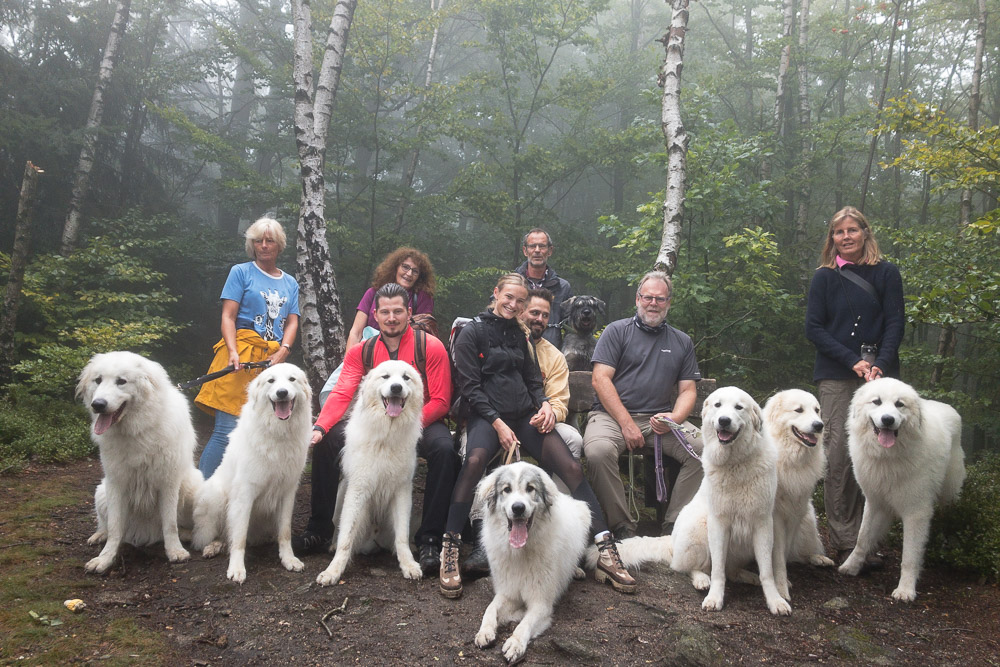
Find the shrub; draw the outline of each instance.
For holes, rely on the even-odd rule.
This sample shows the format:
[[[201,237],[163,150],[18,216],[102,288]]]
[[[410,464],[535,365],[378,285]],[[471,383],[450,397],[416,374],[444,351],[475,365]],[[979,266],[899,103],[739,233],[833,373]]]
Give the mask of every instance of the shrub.
[[[89,423],[81,407],[75,404],[30,396],[23,392],[17,392],[7,401],[0,404],[0,473],[7,473],[21,469],[30,462],[47,463],[64,462],[85,457],[94,453],[94,447],[89,437]]]

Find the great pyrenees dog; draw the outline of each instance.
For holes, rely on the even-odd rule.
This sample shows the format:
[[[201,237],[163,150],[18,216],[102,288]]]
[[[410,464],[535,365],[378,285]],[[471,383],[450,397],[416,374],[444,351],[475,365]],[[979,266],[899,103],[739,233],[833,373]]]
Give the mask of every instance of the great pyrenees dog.
[[[777,570],[784,571],[784,552],[774,549],[774,525],[773,516],[778,483],[777,468],[777,450],[764,428],[760,407],[747,393],[735,387],[723,387],[710,394],[704,401],[702,415],[703,457],[704,478],[694,498],[681,511],[672,534],[672,569],[690,574],[696,590],[709,590],[701,608],[711,611],[723,609],[726,575],[739,581],[761,585],[770,613],[777,615],[789,615],[792,609],[776,588],[773,563],[780,560]],[[751,560],[756,560],[760,577],[744,569]]]
[[[341,456],[341,468],[344,478],[338,498],[339,516],[336,552],[329,566],[317,576],[317,582],[324,586],[338,583],[353,553],[371,550],[375,544],[394,549],[404,578],[420,580],[422,573],[409,548],[413,477],[417,463],[417,444],[422,432],[421,420],[424,394],[423,383],[419,372],[407,362],[391,360],[377,365],[363,379],[345,429],[345,443]]]
[[[767,401],[762,411],[765,430],[777,447],[777,461],[778,481],[774,512],[774,549],[785,554],[785,559],[776,558],[773,563],[776,585],[782,597],[790,599],[785,562],[800,562],[831,568],[835,563],[826,556],[818,531],[816,516],[811,497],[817,483],[825,473],[825,457],[822,442],[824,423],[821,419],[819,401],[811,394],[798,388],[778,392]]]
[[[579,566],[584,561],[590,570],[596,565],[598,553],[593,541],[590,510],[586,503],[559,492],[551,477],[540,468],[523,461],[497,468],[477,485],[474,506],[481,509],[484,517],[481,538],[490,568],[495,596],[485,611],[475,642],[480,648],[490,647],[496,640],[498,626],[510,623],[518,624],[503,646],[503,653],[508,662],[514,662],[523,656],[530,641],[545,631],[551,624],[554,607],[574,577],[583,578],[584,573]],[[618,545],[620,557],[628,568],[653,560],[669,561],[669,538],[638,537],[625,540]]]
[[[195,527],[192,547],[201,550],[204,558],[212,558],[228,547],[230,555],[227,578],[241,584],[246,580],[245,553],[247,545],[262,544],[277,539],[280,562],[289,571],[302,571],[303,563],[293,555],[291,544],[291,524],[295,494],[305,465],[311,434],[311,390],[305,373],[292,363],[282,363],[268,367],[248,385],[247,398],[218,468],[204,484],[197,498],[194,515]]]
[[[856,547],[838,570],[842,573],[856,576],[861,570],[867,555],[874,550],[896,516],[901,517],[903,525],[903,543],[900,580],[891,597],[897,600],[912,601],[916,596],[915,586],[921,567],[935,503],[947,504],[958,496],[965,478],[964,455],[961,445],[961,418],[955,409],[941,402],[922,399],[912,387],[896,379],[883,378],[864,384],[853,395],[848,416],[848,446],[857,480],[866,499]]]
[[[190,556],[180,542],[179,527],[190,530],[194,496],[202,482],[202,476],[193,463],[195,436],[188,403],[159,364],[131,352],[117,351],[93,356],[80,374],[76,394],[90,413],[92,424],[91,438],[99,449],[104,476],[95,493],[97,531],[87,540],[90,545],[105,542],[102,552],[85,565],[86,572],[104,573],[112,565],[123,542],[140,547],[163,541],[170,562],[185,562]]]

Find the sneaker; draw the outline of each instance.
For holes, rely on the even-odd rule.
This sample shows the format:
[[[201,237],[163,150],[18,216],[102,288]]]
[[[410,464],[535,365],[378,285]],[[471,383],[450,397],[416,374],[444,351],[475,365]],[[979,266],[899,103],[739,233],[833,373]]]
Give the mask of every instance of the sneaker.
[[[631,594],[636,591],[636,583],[625,567],[618,552],[613,534],[608,533],[605,537],[597,542],[599,557],[595,572],[595,577],[600,583],[610,582],[614,589],[624,593]]]
[[[309,530],[307,530],[300,534],[292,537],[291,543],[294,554],[298,556],[315,553],[328,553],[332,545],[332,538],[323,536]]]
[[[461,597],[463,590],[461,575],[459,569],[459,556],[461,544],[460,534],[447,532],[443,536],[440,562],[440,592],[446,597],[452,599]]]
[[[488,576],[490,573],[489,565],[485,550],[481,543],[477,543],[473,551],[463,562],[461,566],[461,570],[465,575],[484,576]]]
[[[438,569],[440,565],[440,548],[431,542],[420,545],[418,552],[418,562],[422,570],[425,575],[432,573],[434,569]]]

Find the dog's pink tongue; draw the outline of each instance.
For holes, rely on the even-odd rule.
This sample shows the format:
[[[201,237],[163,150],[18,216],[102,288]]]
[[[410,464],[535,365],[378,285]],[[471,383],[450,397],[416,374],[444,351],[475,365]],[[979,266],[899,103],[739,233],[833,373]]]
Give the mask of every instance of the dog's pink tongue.
[[[291,416],[294,403],[293,401],[276,401],[273,403],[274,413],[277,418],[281,420],[286,420]]]
[[[889,429],[880,429],[877,436],[880,444],[885,448],[890,448],[896,443],[896,432]]]
[[[527,520],[520,519],[522,520],[513,520],[509,535],[509,542],[510,546],[516,549],[523,548],[527,542],[528,536]]]
[[[101,435],[109,429],[114,424],[114,414],[102,413],[97,416],[97,419],[94,424],[94,433],[97,435]]]
[[[403,407],[403,399],[396,397],[391,397],[385,402],[386,414],[390,417],[396,418],[401,414]]]

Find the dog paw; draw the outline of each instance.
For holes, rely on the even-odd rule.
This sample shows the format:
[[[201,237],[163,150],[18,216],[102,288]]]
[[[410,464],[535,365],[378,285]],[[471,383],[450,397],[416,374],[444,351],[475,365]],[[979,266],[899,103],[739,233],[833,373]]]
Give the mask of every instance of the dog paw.
[[[185,548],[176,548],[174,549],[167,549],[166,554],[169,562],[174,563],[184,562],[190,560],[190,554]]]
[[[702,604],[702,609],[706,611],[721,611],[723,607],[723,596],[710,593],[710,594],[705,597]]]
[[[773,615],[786,616],[791,615],[791,605],[784,599],[779,597],[778,599],[774,600],[769,599],[767,602],[769,610]]]
[[[822,554],[814,554],[809,556],[809,563],[814,566],[819,567],[832,567],[836,564],[833,560]]]
[[[223,547],[223,543],[219,541],[213,541],[205,546],[202,551],[202,557],[208,559],[213,558],[222,552]]]
[[[695,571],[691,573],[692,583],[695,589],[701,591],[708,590],[710,587],[711,580],[708,574],[700,571]]]
[[[586,573],[583,568],[577,566],[573,574],[573,578],[576,580],[584,580],[586,577]]]
[[[414,562],[400,565],[404,578],[412,580],[421,580],[423,573],[418,563]]]
[[[485,630],[481,629],[477,634],[475,638],[475,642],[476,646],[482,649],[488,648],[494,644],[496,640],[496,636],[495,629],[491,630]]]
[[[85,566],[85,571],[91,573],[103,574],[109,569],[113,562],[114,558],[103,558],[100,556],[91,559]]]
[[[851,576],[857,576],[860,572],[864,563],[863,557],[855,558],[854,553],[853,553],[848,558],[838,569],[839,573]]]
[[[228,569],[227,574],[228,579],[241,584],[245,582],[246,578],[246,571],[244,566],[231,564]]]
[[[317,577],[316,582],[322,586],[328,586],[337,584],[340,579],[341,572],[335,572],[328,569],[320,573]]]
[[[87,543],[89,545],[93,545],[107,541],[107,532],[99,530],[94,533],[93,535],[88,538]]]
[[[915,600],[916,596],[916,591],[912,588],[905,588],[901,586],[895,589],[892,593],[892,598],[898,601],[911,602]]]
[[[510,637],[503,645],[502,651],[508,663],[511,664],[519,660],[524,656],[527,647],[526,643],[522,642],[520,638],[515,635]]]
[[[297,558],[293,556],[293,557],[285,559],[286,558],[281,559],[282,564],[285,568],[285,569],[290,571],[299,572],[304,569],[304,565],[302,561]]]

